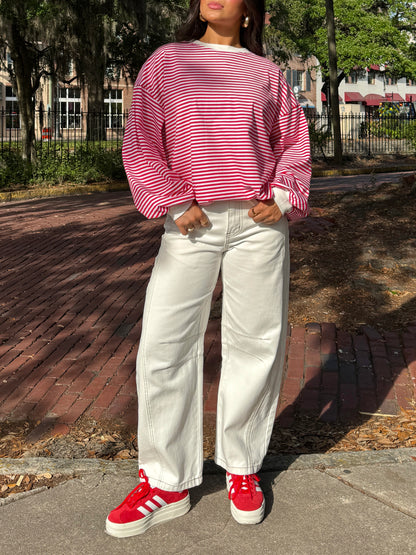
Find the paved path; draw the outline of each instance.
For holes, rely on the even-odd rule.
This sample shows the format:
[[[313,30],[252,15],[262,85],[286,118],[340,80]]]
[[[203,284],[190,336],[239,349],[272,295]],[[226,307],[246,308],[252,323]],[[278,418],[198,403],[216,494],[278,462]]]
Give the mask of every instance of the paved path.
[[[130,194],[122,192],[96,195],[22,202],[3,205],[0,210],[1,277],[0,300],[0,419],[35,419],[44,426],[73,424],[83,414],[97,419],[119,417],[132,427],[136,426],[137,408],[134,368],[146,285],[162,231],[161,222],[143,220],[133,207]],[[394,414],[402,407],[407,408],[415,398],[416,368],[416,326],[411,327],[404,333],[386,333],[382,336],[374,329],[367,328],[357,336],[337,330],[332,323],[315,323],[291,328],[288,343],[288,363],[278,412],[282,425],[290,425],[296,411],[317,412],[326,422],[347,419],[361,411]],[[213,300],[214,312],[206,336],[206,355],[204,381],[205,413],[214,413],[220,366],[219,319],[215,317],[222,286],[218,283]]]
[[[321,177],[312,178],[311,185],[312,190],[325,192],[330,191],[337,192],[349,190],[349,191],[360,190],[378,186],[384,183],[397,183],[405,176],[415,174],[414,170],[402,172],[379,173],[343,176]]]

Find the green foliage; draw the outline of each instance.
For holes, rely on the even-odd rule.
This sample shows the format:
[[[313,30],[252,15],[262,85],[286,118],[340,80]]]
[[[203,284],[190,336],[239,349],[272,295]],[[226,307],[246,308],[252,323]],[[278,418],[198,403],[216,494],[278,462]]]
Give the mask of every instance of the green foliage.
[[[0,189],[3,189],[12,184],[20,183],[25,184],[29,183],[32,177],[33,172],[33,168],[31,164],[23,159],[20,153],[12,151],[4,153],[0,159]]]
[[[84,145],[71,152],[67,152],[63,154],[61,158],[55,155],[42,155],[34,170],[32,179],[32,183],[59,184],[66,182],[78,183],[83,184],[90,182],[117,179],[121,179],[125,176],[122,161],[121,150],[105,150],[97,146]]]
[[[149,56],[153,52],[161,45],[174,40],[174,33],[186,16],[189,4],[189,0],[154,0],[150,2],[136,2],[136,0],[121,0],[114,17],[115,29],[113,36],[108,45],[112,74],[118,76],[122,71],[131,81],[135,79],[142,65]]]
[[[59,11],[56,2],[51,0],[20,0],[16,2],[0,1],[0,48],[2,52],[0,59],[0,66],[3,71],[7,72],[13,85],[15,85],[16,76],[15,71],[21,61],[19,56],[24,58],[26,73],[31,76],[32,93],[35,93],[39,85],[39,80],[41,76],[50,72],[55,54],[63,45],[59,43],[59,35],[57,31],[56,22]],[[11,67],[7,61],[6,50],[10,55],[14,63]]]
[[[91,182],[125,179],[125,175],[122,160],[121,149],[113,150],[105,150],[99,146],[83,145],[75,150],[63,152],[58,151],[42,152],[38,143],[38,158],[35,165],[24,161],[18,152],[4,153],[0,159],[0,188],[4,189],[10,186],[26,187],[34,184],[59,185],[67,182],[70,183],[83,184]]]
[[[366,123],[366,130],[374,137],[389,139],[405,139],[410,140],[415,148],[416,150],[416,121],[398,116],[391,115],[387,115],[377,120],[371,121],[370,123]]]
[[[413,122],[410,122],[406,130],[406,137],[411,143],[416,153],[416,121],[411,121]]]
[[[409,137],[409,132],[411,135],[411,129],[415,127],[415,122],[412,122],[404,118],[391,115],[386,115],[378,120],[370,123],[369,130],[372,136],[393,139],[405,139]]]
[[[388,0],[381,2],[377,0],[334,0],[338,64],[338,68],[348,74],[357,67],[364,68],[372,64],[385,65],[387,73],[412,77],[416,77],[416,59],[409,51],[415,48],[414,44],[409,38],[409,34],[415,36],[416,10],[412,9],[412,3],[401,0]],[[311,55],[316,56],[320,63],[324,77],[328,70],[328,49],[325,10],[325,0],[292,0],[288,3],[281,0],[269,0],[268,4],[271,15],[271,27],[268,31],[269,44],[276,45],[273,49],[276,56],[281,59],[290,54],[298,54],[305,58]]]

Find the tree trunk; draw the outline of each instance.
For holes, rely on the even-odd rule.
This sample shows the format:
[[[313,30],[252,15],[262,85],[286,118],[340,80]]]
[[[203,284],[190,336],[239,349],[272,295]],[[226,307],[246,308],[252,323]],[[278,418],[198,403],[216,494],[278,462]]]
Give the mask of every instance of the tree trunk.
[[[9,44],[10,48],[10,54],[13,61],[14,72],[15,78],[13,83],[18,101],[21,127],[22,151],[22,157],[29,162],[36,162],[35,135],[35,109],[32,86],[32,63],[33,53],[26,48],[24,39],[19,33],[16,25],[12,24],[11,40]]]
[[[26,85],[25,78],[19,75],[17,69],[15,69],[16,77],[16,94],[18,99],[21,129],[22,151],[22,158],[30,162],[36,162],[35,134],[35,110],[31,92],[31,87]]]
[[[106,127],[104,113],[104,92],[103,88],[104,84],[104,74],[98,76],[98,71],[93,74],[86,75],[86,79],[88,87],[88,106],[87,129],[87,140],[92,141],[101,141],[106,140]]]
[[[326,12],[328,39],[329,63],[330,100],[331,119],[334,133],[334,153],[335,163],[340,164],[342,163],[342,148],[339,105],[337,60],[334,15],[333,0],[326,0]]]
[[[107,58],[105,54],[105,39],[103,25],[100,29],[96,29],[94,34],[91,38],[89,44],[89,51],[94,62],[92,65],[88,59],[84,65],[85,79],[88,89],[88,108],[87,131],[87,140],[98,141],[106,140],[106,127],[104,115],[104,86]]]

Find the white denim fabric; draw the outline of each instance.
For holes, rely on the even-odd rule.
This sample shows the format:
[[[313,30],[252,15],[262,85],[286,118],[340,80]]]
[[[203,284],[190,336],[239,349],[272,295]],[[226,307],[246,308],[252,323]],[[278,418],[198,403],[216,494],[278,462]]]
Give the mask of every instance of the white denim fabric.
[[[220,270],[223,284],[222,329],[222,363],[217,410],[216,463],[233,474],[251,474],[259,470],[267,450],[274,421],[283,370],[287,324],[289,268],[288,224],[285,217],[272,226],[257,224],[247,215],[254,201],[223,201],[209,204],[204,209],[212,225],[208,228],[200,229],[183,236],[170,216],[166,218],[165,231],[147,290],[143,320],[143,329],[137,360],[137,377],[139,414],[138,431],[139,465],[146,473],[153,487],[176,491],[199,485],[202,480],[203,454],[203,341],[210,311],[211,298]]]

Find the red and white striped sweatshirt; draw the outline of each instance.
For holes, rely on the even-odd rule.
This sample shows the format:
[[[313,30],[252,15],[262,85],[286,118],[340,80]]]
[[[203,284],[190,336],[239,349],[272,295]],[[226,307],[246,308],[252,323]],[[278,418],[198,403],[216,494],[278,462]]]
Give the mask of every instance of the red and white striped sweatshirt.
[[[311,168],[308,126],[302,110],[278,67],[272,62],[245,49],[213,47],[197,42],[169,43],[155,51],[142,67],[136,82],[123,145],[123,160],[135,204],[138,210],[150,219],[167,214],[169,208],[196,200],[200,205],[218,200],[238,199],[243,200],[273,198],[275,191],[285,194],[289,220],[305,216],[308,210],[308,198]]]

